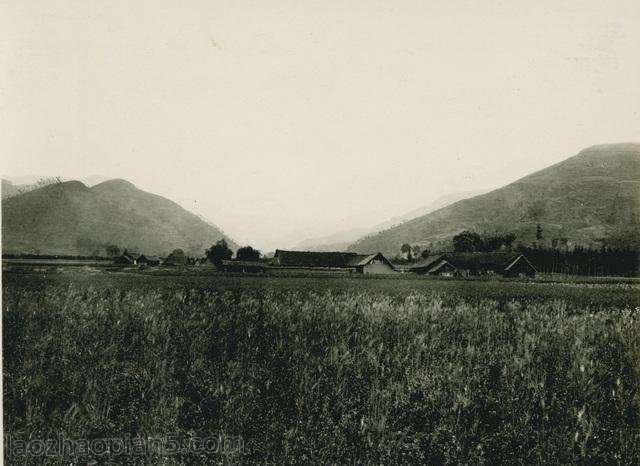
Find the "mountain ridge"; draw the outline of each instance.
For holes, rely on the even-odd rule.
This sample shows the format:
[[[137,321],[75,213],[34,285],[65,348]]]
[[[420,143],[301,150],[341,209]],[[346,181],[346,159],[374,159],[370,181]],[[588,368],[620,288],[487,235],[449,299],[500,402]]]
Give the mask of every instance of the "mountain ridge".
[[[2,203],[2,240],[3,252],[14,253],[71,254],[75,255],[103,253],[108,245],[114,244],[122,249],[126,248],[152,254],[166,254],[177,248],[184,249],[187,254],[204,255],[204,250],[220,239],[225,238],[232,248],[237,245],[215,225],[200,218],[172,201],[161,196],[143,191],[126,180],[117,179],[105,181],[89,188],[80,181],[67,181],[51,184],[4,199]]]
[[[576,245],[593,246],[636,246],[633,236],[638,230],[640,219],[640,143],[618,143],[592,146],[565,160],[530,174],[491,192],[460,201],[400,225],[364,238],[350,245],[348,249],[356,252],[378,250],[391,255],[396,254],[403,243],[416,244],[428,249],[445,249],[451,247],[451,237],[463,230],[473,230],[484,234],[515,232],[521,245],[536,243],[542,246],[552,246],[554,239]],[[537,225],[541,225],[543,238],[536,238]]]

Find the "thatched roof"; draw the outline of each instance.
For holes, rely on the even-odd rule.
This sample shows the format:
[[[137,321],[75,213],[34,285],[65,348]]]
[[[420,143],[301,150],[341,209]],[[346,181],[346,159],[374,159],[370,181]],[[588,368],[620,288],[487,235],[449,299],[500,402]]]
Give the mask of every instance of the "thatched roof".
[[[424,269],[428,269],[435,265],[443,256],[442,254],[437,254],[433,255],[430,255],[414,264],[410,268],[410,270]]]
[[[440,271],[441,269],[445,268],[446,271],[446,266],[448,266],[455,271],[456,267],[455,266],[446,260],[442,259],[443,260],[436,261],[435,265],[432,266],[428,271],[428,273],[436,273]]]
[[[447,253],[443,257],[459,269],[467,269],[472,270],[481,269],[498,271],[502,271],[521,254],[516,253],[500,252],[492,252],[488,253],[476,252],[468,253]]]
[[[474,270],[492,270],[496,272],[508,271],[519,260],[524,260],[535,271],[535,267],[522,255],[517,253],[503,252],[491,252],[487,253],[479,252],[454,252],[429,256],[411,267],[411,271],[424,270],[431,271],[430,269],[440,265],[445,261],[459,269]]]
[[[517,257],[513,258],[505,268],[506,272],[512,269],[512,267],[520,261],[523,261],[535,271],[537,271],[536,269],[530,261],[523,255],[518,255]]]
[[[395,269],[394,265],[381,253],[379,252],[373,254],[363,255],[359,255],[359,254],[350,261],[350,265],[355,267],[367,265],[370,262],[375,259],[379,260],[385,263],[390,267]]]
[[[360,254],[348,252],[321,252],[299,251],[287,251],[278,249],[275,253],[272,263],[279,266],[286,267],[302,267],[325,268],[352,268],[365,265],[373,259],[381,257],[381,259],[390,264],[386,258],[379,253],[369,254]]]

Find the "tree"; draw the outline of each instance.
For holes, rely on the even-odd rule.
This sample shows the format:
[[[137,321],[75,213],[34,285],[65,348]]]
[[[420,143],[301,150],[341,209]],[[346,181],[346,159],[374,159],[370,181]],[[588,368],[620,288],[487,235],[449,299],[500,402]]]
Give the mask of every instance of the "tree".
[[[115,257],[120,255],[120,249],[117,245],[111,244],[112,245],[107,245],[105,248],[106,254],[110,257]]]
[[[427,258],[431,253],[432,252],[428,249],[426,249],[422,251],[421,256],[423,258]]]
[[[499,250],[504,243],[504,237],[497,235],[495,236],[487,237],[483,239],[482,250],[486,252],[491,252]]]
[[[209,260],[219,269],[222,265],[222,260],[228,260],[232,257],[233,251],[229,248],[225,239],[221,239],[214,244],[210,249],[206,250],[206,255]]]
[[[504,243],[508,251],[512,251],[512,246],[517,237],[518,236],[514,233],[507,233],[504,237]]]
[[[244,261],[258,261],[261,256],[261,252],[258,250],[250,246],[245,246],[238,249],[236,253],[236,259]]]
[[[482,240],[481,250],[485,252],[490,252],[499,251],[503,246],[509,251],[511,251],[512,246],[517,236],[513,233],[508,233],[503,235],[499,234],[492,236],[485,236]]]
[[[542,228],[540,224],[537,224],[536,231],[536,239],[539,240],[543,239],[543,235],[542,232],[543,232]]]
[[[453,237],[453,244],[455,252],[475,252],[483,250],[483,242],[481,236],[477,233],[468,230],[464,231]]]
[[[412,247],[412,253],[414,258],[418,258],[420,255],[421,249],[419,245],[416,245]]]
[[[401,252],[406,259],[410,261],[411,259],[412,261],[412,252],[411,254],[412,249],[410,244],[406,243],[401,246]]]

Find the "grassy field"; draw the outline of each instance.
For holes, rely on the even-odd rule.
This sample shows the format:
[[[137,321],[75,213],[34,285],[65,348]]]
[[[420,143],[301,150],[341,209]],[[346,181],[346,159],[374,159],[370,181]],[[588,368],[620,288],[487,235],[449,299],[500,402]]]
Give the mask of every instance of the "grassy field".
[[[565,283],[441,280],[419,278],[253,277],[157,273],[8,270],[3,276],[4,430],[15,438],[57,438],[61,432],[69,438],[157,437],[174,432],[181,438],[219,434],[243,437],[244,452],[227,455],[145,457],[126,455],[110,458],[113,463],[215,464],[219,463],[356,464],[640,464],[640,330],[639,287],[635,282]]]

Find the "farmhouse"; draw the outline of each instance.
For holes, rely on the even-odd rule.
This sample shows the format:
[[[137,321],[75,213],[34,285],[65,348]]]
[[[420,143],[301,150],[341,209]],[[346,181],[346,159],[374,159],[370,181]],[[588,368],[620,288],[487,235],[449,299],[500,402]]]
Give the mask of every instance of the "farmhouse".
[[[457,272],[457,268],[452,264],[441,254],[437,255],[431,255],[418,262],[409,269],[411,272],[420,274],[447,276],[454,276]]]
[[[446,253],[429,256],[411,267],[411,272],[421,274],[447,276],[460,275],[464,276],[473,275],[501,275],[507,277],[525,276],[534,277],[537,270],[524,255],[511,253],[494,252],[492,253]]]
[[[137,265],[141,254],[129,252],[125,250],[122,254],[114,259],[114,264],[121,265]]]
[[[156,266],[160,265],[160,259],[158,256],[148,255],[137,253],[129,252],[125,250],[122,254],[114,259],[114,264],[121,265],[139,265]]]
[[[140,254],[140,255],[137,261],[138,264],[145,264],[148,266],[156,266],[160,265],[160,258],[157,256]]]
[[[526,276],[531,278],[535,277],[537,270],[529,260],[522,253],[516,257],[512,257],[508,264],[505,268],[503,274],[504,276],[513,277],[522,276]]]
[[[181,249],[175,249],[163,262],[164,265],[187,265],[188,259],[183,250]]]
[[[320,271],[331,271],[348,272],[366,274],[386,274],[395,272],[394,266],[380,253],[366,254],[361,254],[345,252],[317,252],[277,250],[271,263],[272,266],[280,268],[297,269],[304,269]]]

